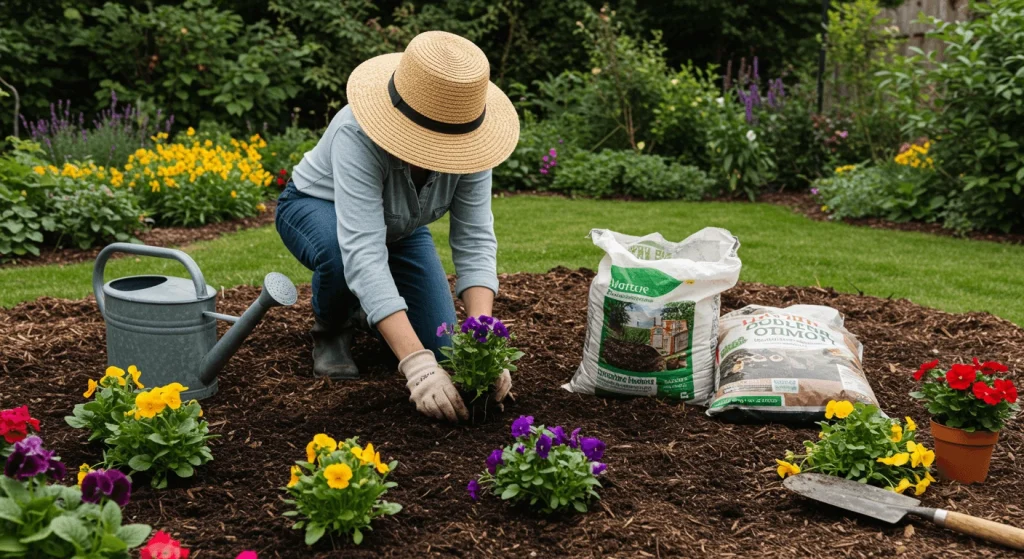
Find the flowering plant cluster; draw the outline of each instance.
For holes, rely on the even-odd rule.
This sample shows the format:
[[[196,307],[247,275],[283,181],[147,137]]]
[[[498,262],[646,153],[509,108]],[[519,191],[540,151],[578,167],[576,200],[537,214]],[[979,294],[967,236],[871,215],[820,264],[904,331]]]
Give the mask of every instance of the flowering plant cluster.
[[[346,534],[351,536],[354,543],[359,544],[363,539],[363,530],[371,529],[372,520],[381,516],[397,514],[401,509],[401,505],[380,499],[388,490],[398,485],[387,480],[388,474],[398,466],[397,462],[384,463],[371,443],[364,448],[358,445],[358,438],[350,438],[340,443],[326,434],[317,434],[306,447],[306,461],[297,461],[290,471],[291,477],[285,489],[290,498],[284,502],[295,506],[295,510],[285,512],[283,516],[303,518],[294,523],[293,529],[305,529],[305,542],[311,546],[327,534]]]
[[[257,133],[245,141],[230,139],[230,147],[216,145],[210,140],[191,139],[190,143],[168,143],[166,134],[161,133],[154,137],[156,144],[153,149],[141,148],[131,155],[123,170],[121,181],[138,195],[144,207],[161,222],[186,226],[250,216],[256,213],[274,177],[262,167],[259,150],[267,145]],[[186,138],[192,138],[196,132],[190,127],[186,133]]]
[[[922,381],[918,390],[911,392],[911,396],[922,401],[937,423],[969,432],[980,431],[1000,431],[1007,420],[1019,410],[1017,389],[1012,380],[995,377],[999,373],[1008,372],[1007,365],[992,361],[982,363],[976,357],[971,364],[955,364],[947,371],[943,372],[938,368],[939,359],[921,365],[913,375],[914,380]]]
[[[894,162],[900,165],[909,166],[914,168],[931,169],[934,167],[934,159],[929,154],[931,147],[931,142],[925,139],[922,143],[903,144],[900,149],[898,154],[894,157]]]
[[[195,468],[214,459],[207,442],[217,436],[209,434],[209,424],[201,418],[203,413],[199,403],[194,400],[183,404],[180,394],[188,389],[177,382],[165,386],[139,392],[135,395],[133,408],[123,412],[115,424],[110,426],[111,435],[104,440],[107,450],[104,456],[105,465],[112,468],[127,467],[133,472],[148,472],[151,476],[151,485],[156,488],[166,488],[171,472],[181,478],[192,477]]]
[[[0,458],[9,455],[11,451],[11,445],[24,439],[34,432],[39,432],[40,424],[38,419],[32,418],[27,405],[16,408],[0,411]]]
[[[516,371],[515,362],[525,354],[509,344],[514,337],[500,320],[486,315],[467,318],[458,330],[455,325],[441,324],[437,330],[437,337],[451,336],[451,346],[442,346],[441,351],[445,358],[440,364],[451,372],[453,382],[466,392],[475,393],[474,400],[489,391],[503,371]]]
[[[929,470],[935,459],[935,453],[915,441],[917,426],[909,416],[905,418],[906,423],[884,417],[876,406],[860,403],[853,404],[847,401],[830,401],[826,408],[826,419],[840,419],[836,423],[820,422],[819,441],[804,441],[806,453],[800,455],[788,451],[784,460],[776,460],[778,473],[782,478],[803,472],[818,472],[883,487],[901,494],[912,487],[916,495],[921,495],[934,480]]]
[[[142,524],[122,525],[121,507],[130,499],[131,483],[122,473],[113,471],[88,473],[84,478],[82,489],[47,483],[50,479],[59,480],[65,475],[64,465],[42,446],[42,440],[35,436],[30,436],[16,443],[0,477],[0,557],[78,557],[92,559],[127,559],[129,550],[140,546],[151,531],[150,527]]]
[[[141,372],[133,365],[126,370],[111,365],[106,369],[103,377],[98,381],[89,378],[87,390],[83,393],[83,397],[92,400],[86,403],[76,404],[71,415],[64,418],[71,427],[81,429],[86,428],[90,430],[89,441],[104,440],[112,435],[111,426],[118,424],[124,417],[126,412],[132,409],[135,398],[135,388],[143,389],[144,385],[140,381]]]
[[[581,437],[579,427],[568,434],[562,426],[547,428],[542,425],[535,426],[533,416],[522,416],[512,423],[511,432],[515,440],[512,444],[493,450],[486,460],[487,469],[479,478],[470,481],[467,490],[474,501],[487,486],[505,501],[525,502],[547,514],[571,508],[586,513],[590,499],[599,498],[595,488],[602,487],[597,477],[606,471],[607,467],[602,461],[606,445],[597,438]]]
[[[549,174],[553,168],[557,167],[557,149],[553,147],[549,149],[548,153],[542,156],[539,170],[540,174],[545,175]]]

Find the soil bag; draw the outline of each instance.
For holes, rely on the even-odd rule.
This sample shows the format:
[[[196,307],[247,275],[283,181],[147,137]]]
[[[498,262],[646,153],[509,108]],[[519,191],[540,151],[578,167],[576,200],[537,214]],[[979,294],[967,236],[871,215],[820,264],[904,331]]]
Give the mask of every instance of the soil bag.
[[[844,400],[879,405],[862,369],[862,345],[843,325],[843,318],[837,310],[825,306],[795,305],[785,308],[748,306],[722,316],[718,355],[720,381],[715,397],[707,411],[708,415],[735,422],[759,421],[802,423],[822,420],[826,405],[831,400]]]
[[[741,267],[738,255],[739,241],[724,229],[706,228],[678,243],[668,242],[658,233],[637,237],[596,229],[590,234],[594,244],[606,251],[589,291],[587,328],[582,361],[572,380],[562,388],[578,393],[632,396],[662,396],[704,405],[715,389],[715,356],[720,308],[720,293],[736,285]]]

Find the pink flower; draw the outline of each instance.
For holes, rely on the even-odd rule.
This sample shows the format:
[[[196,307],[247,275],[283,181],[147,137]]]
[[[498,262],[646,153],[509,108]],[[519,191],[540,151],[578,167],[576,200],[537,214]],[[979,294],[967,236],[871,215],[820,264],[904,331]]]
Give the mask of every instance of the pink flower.
[[[548,172],[547,168],[541,168],[539,171],[540,173],[545,175],[549,173]]]
[[[847,138],[848,134],[848,131],[844,130],[842,131],[838,131],[837,134],[839,137],[844,139]]]
[[[253,551],[242,551],[235,559],[258,559],[257,553]]]

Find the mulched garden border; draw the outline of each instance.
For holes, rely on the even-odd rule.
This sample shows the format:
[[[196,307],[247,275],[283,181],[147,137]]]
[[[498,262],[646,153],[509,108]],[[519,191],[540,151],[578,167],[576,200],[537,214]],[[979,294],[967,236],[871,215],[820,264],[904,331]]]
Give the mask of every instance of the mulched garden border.
[[[815,200],[809,192],[767,192],[760,195],[756,201],[789,207],[798,213],[816,221],[832,221],[830,214],[821,210],[821,203]],[[913,221],[905,222],[894,222],[880,218],[842,219],[842,223],[870,228],[917,232],[949,237],[958,237],[954,231],[943,228],[940,224]],[[963,236],[969,239],[1011,244],[1024,244],[1024,234],[1015,233],[985,232],[975,231]]]
[[[276,199],[265,201],[266,211],[251,217],[208,224],[196,227],[154,227],[138,233],[135,237],[144,244],[162,247],[178,247],[201,241],[211,240],[227,234],[250,228],[261,227],[273,223],[277,203]],[[0,268],[9,267],[29,267],[53,264],[66,265],[93,260],[106,244],[83,250],[76,247],[59,248],[43,246],[39,257],[27,257],[0,264]]]
[[[139,486],[125,516],[171,532],[193,549],[193,559],[232,558],[242,549],[257,549],[261,558],[438,557],[896,557],[1011,557],[1009,551],[916,520],[890,525],[844,513],[787,493],[775,472],[775,459],[816,435],[817,429],[775,425],[732,425],[708,418],[701,408],[652,399],[607,399],[569,393],[559,387],[571,377],[580,361],[591,271],[560,269],[544,274],[504,275],[495,314],[506,320],[526,354],[515,377],[515,400],[502,415],[475,426],[441,424],[420,416],[409,403],[403,379],[380,364],[387,361],[377,342],[359,338],[355,357],[365,373],[361,380],[335,383],[311,378],[309,287],[302,286],[297,306],[272,310],[220,376],[221,392],[203,403],[213,431],[223,436],[213,442],[215,461],[197,471],[197,477],[160,492]],[[723,295],[724,311],[754,303],[778,306],[803,303],[831,305],[845,313],[849,329],[865,344],[865,370],[884,409],[893,417],[913,416],[921,427],[920,439],[931,447],[926,412],[907,395],[914,383],[909,375],[918,364],[940,356],[944,364],[976,356],[1003,361],[1019,376],[1024,367],[1024,329],[985,313],[951,314],[896,300],[841,294],[828,289],[780,287],[743,283]],[[98,378],[105,364],[103,323],[91,298],[75,301],[44,298],[0,311],[0,408],[26,404],[42,422],[42,437],[71,467],[99,460],[101,452],[63,422],[91,378]],[[305,444],[318,431],[340,438],[358,435],[401,464],[391,478],[400,485],[387,496],[405,507],[399,515],[379,521],[360,546],[324,540],[310,550],[280,515],[287,509],[281,500],[289,464],[302,457]],[[590,514],[542,518],[488,495],[474,505],[465,494],[465,483],[482,470],[489,450],[509,442],[508,424],[521,414],[532,415],[540,422],[578,427],[608,442],[606,484]],[[923,503],[1024,527],[1024,438],[1018,420],[1002,433],[987,483],[970,487],[941,480],[923,496]],[[260,288],[247,286],[225,291],[218,310],[238,314],[256,297]]]

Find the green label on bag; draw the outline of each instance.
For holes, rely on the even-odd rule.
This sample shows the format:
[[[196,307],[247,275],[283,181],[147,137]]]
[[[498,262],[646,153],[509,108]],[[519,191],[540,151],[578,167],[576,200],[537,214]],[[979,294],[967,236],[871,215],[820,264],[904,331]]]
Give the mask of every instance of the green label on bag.
[[[783,396],[731,396],[718,399],[710,406],[713,409],[735,404],[754,407],[783,407]]]
[[[666,295],[676,289],[682,282],[659,270],[648,268],[625,268],[612,265],[611,270],[611,279],[609,287],[610,291],[653,299]]]

